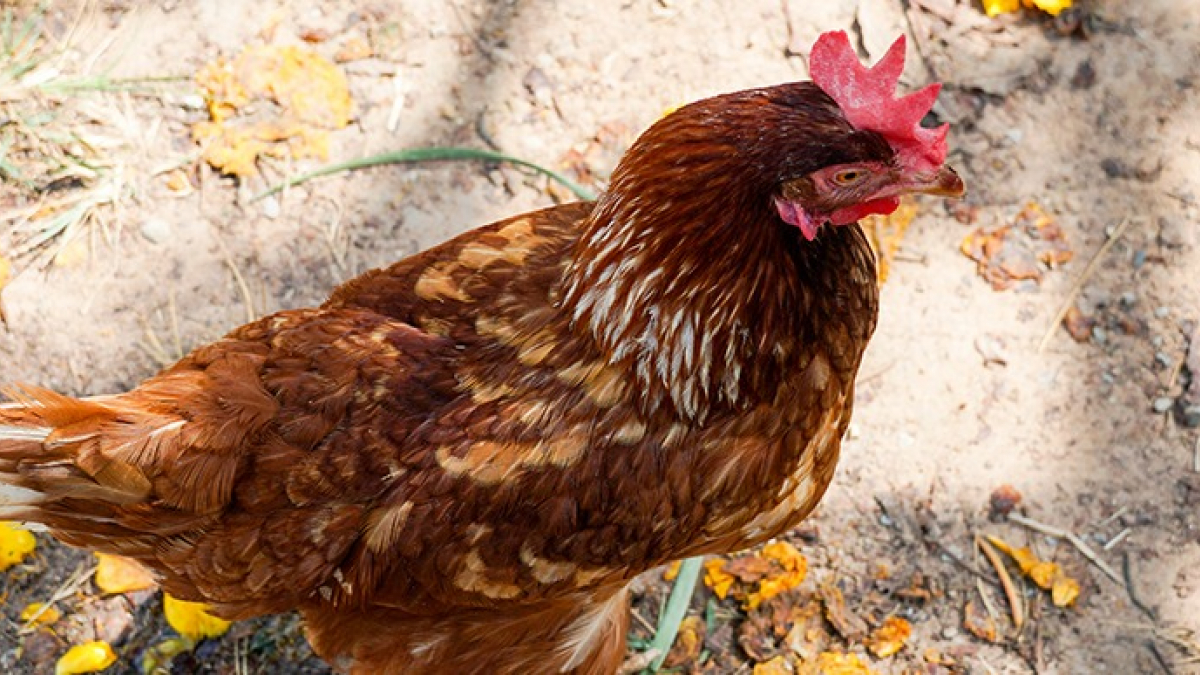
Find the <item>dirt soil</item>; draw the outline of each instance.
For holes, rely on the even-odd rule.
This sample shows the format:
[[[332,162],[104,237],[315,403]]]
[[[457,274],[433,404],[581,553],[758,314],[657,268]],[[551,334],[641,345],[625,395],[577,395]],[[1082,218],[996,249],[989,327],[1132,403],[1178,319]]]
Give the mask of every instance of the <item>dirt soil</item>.
[[[257,175],[236,181],[205,165],[191,129],[209,117],[194,76],[205,64],[258,44],[296,44],[340,62],[353,100],[352,123],[330,135],[329,162],[422,145],[494,148],[565,172],[598,191],[622,150],[666,109],[707,95],[806,77],[806,48],[824,30],[844,29],[873,61],[899,32],[911,39],[905,86],[944,82],[937,117],[951,123],[951,161],[970,187],[965,203],[921,202],[884,285],[881,322],[862,369],[857,412],[837,477],[817,515],[791,537],[809,561],[808,579],[782,601],[752,613],[702,587],[692,605],[707,621],[702,639],[673,658],[680,672],[749,672],[759,662],[804,669],[820,651],[855,652],[876,672],[1200,673],[1200,478],[1198,425],[1200,381],[1200,249],[1200,2],[1089,2],[1057,20],[1031,10],[989,20],[977,4],[954,0],[628,0],[600,3],[582,0],[71,1],[40,3],[0,1],[15,26],[28,19],[43,28],[53,55],[39,65],[48,82],[105,74],[105,86],[50,89],[0,78],[0,229],[14,275],[1,292],[0,382],[26,382],[81,396],[126,390],[187,350],[263,313],[319,303],[335,284],[481,224],[570,197],[546,178],[511,166],[468,162],[389,166],[335,175],[256,202],[251,197],[283,178],[325,162],[263,158]],[[37,554],[1,576],[0,672],[48,672],[67,646],[91,638],[109,639],[120,657],[111,672],[139,672],[147,648],[169,637],[157,592],[103,598],[87,578],[94,558],[39,535]],[[170,672],[329,672],[308,650],[295,616],[244,622],[173,661]],[[1028,618],[1020,631],[975,538],[991,534],[1060,564],[1083,588],[1073,607],[1059,608],[1008,565]],[[1074,257],[1051,268],[1028,257],[1051,236],[1016,226],[992,267],[1039,276],[996,291],[959,247],[972,231],[1012,224],[1030,201],[1057,223]],[[655,570],[640,583],[632,645],[648,636],[670,584]],[[899,653],[886,659],[864,649],[862,637],[891,615],[906,619],[914,630]],[[1071,542],[1008,519],[997,489],[1008,484],[1022,495],[1013,514],[1074,534],[1115,574],[1113,579]],[[56,594],[64,617],[49,629],[18,635],[20,610]],[[60,204],[96,201],[65,233],[33,246]],[[65,152],[88,160],[45,170],[46,158]],[[32,154],[16,153],[31,128],[38,139]],[[1054,326],[1064,305],[1075,335]]]

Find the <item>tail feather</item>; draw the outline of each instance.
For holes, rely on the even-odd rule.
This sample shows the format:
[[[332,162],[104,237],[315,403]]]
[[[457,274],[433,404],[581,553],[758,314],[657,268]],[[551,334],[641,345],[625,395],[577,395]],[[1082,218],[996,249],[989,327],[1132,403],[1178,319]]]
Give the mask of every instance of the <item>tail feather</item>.
[[[150,482],[136,466],[112,458],[101,443],[104,429],[118,422],[121,413],[111,403],[119,400],[108,396],[103,400],[74,399],[45,389],[24,386],[7,388],[1,391],[12,400],[0,406],[0,505],[9,516],[22,516],[26,519],[39,520],[39,506],[58,500],[94,500],[114,504],[128,504],[143,498],[150,492]]]

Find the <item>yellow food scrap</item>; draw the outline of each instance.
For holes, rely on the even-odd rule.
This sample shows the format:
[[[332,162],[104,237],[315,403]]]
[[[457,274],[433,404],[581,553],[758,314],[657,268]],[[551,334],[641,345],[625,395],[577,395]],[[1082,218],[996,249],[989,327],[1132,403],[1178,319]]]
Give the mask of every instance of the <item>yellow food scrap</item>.
[[[43,603],[35,602],[26,606],[22,611],[20,615],[20,621],[26,623],[31,623],[35,626],[48,625],[55,623],[61,618],[61,612],[52,605],[48,607]]]
[[[1040,588],[1051,591],[1052,602],[1057,606],[1064,607],[1072,605],[1079,595],[1080,589],[1078,582],[1068,576],[1057,563],[1041,560],[1027,547],[1016,549],[997,537],[988,535],[989,542],[1011,557],[1016,562],[1022,573],[1030,579]]]
[[[983,6],[986,14],[990,17],[1005,13],[1016,12],[1022,4],[1025,8],[1037,8],[1055,17],[1066,9],[1072,7],[1072,0],[983,0]]]
[[[677,560],[668,565],[667,569],[663,572],[663,580],[668,582],[673,581],[677,578],[682,562]]]
[[[777,562],[782,568],[782,573],[767,576],[759,581],[758,589],[747,596],[746,609],[755,609],[763,602],[786,591],[798,587],[804,580],[807,573],[807,562],[803,555],[789,542],[779,541],[765,545],[760,554],[762,558]]]
[[[36,547],[36,540],[33,534],[11,522],[0,521],[0,571],[6,570],[13,566],[22,562]]]
[[[912,630],[911,624],[903,618],[893,616],[886,619],[882,625],[871,634],[866,643],[867,648],[879,658],[887,658],[897,653],[904,647],[906,640],[910,637]]]
[[[118,594],[147,589],[157,585],[154,576],[144,567],[135,561],[125,557],[96,552],[98,563],[94,578],[96,584],[105,594]]]
[[[196,641],[207,638],[214,638],[222,635],[231,627],[231,622],[209,615],[204,604],[176,599],[169,594],[164,594],[164,612],[167,620],[171,627],[182,636]]]
[[[822,652],[817,659],[818,672],[822,675],[876,675],[857,654],[846,654],[834,652]]]
[[[901,197],[900,206],[892,213],[887,215],[872,215],[862,220],[862,225],[876,254],[878,262],[877,268],[878,280],[881,285],[885,282],[889,274],[891,265],[897,254],[906,231],[918,212],[917,202],[910,196]]]
[[[193,126],[193,138],[204,147],[204,159],[224,173],[244,177],[256,173],[256,160],[262,155],[326,158],[328,154],[328,130],[345,127],[350,121],[352,103],[345,75],[337,66],[320,55],[296,46],[263,46],[248,47],[231,62],[221,58],[205,66],[196,76],[197,84],[204,90],[211,120]],[[272,113],[241,114],[255,102],[273,103]]]
[[[789,675],[794,672],[793,669],[785,657],[781,655],[777,655],[768,661],[756,664],[753,669],[753,675]]]
[[[735,577],[727,573],[724,569],[727,560],[720,558],[713,558],[705,561],[704,566],[705,571],[704,578],[705,585],[720,599],[725,599],[734,583]]]
[[[107,668],[116,661],[116,655],[108,643],[101,641],[91,641],[71,647],[58,661],[55,668],[55,675],[74,675],[101,671]]]

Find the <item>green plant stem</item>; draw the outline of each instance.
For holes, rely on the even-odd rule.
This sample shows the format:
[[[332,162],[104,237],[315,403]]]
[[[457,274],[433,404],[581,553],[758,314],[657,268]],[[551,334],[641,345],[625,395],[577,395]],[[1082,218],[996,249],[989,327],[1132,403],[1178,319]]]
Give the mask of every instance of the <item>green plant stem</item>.
[[[342,172],[389,164],[452,160],[477,160],[505,162],[529,168],[560,183],[582,200],[595,200],[595,194],[559,173],[528,161],[501,153],[485,150],[461,147],[428,147],[410,149],[355,159],[331,165],[288,179],[256,196],[251,201],[257,201],[286,189],[319,177]]]
[[[648,648],[658,650],[658,654],[645,672],[654,673],[661,667],[676,638],[681,623],[685,616],[696,586],[702,566],[703,557],[691,557],[681,563],[676,579],[665,608],[659,618],[654,638]]]

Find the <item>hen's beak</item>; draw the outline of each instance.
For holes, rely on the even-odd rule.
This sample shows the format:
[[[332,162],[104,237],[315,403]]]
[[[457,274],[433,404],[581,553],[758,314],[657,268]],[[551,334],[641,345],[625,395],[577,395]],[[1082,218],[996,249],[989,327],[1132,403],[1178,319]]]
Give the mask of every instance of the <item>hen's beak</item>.
[[[898,186],[903,192],[910,192],[927,194],[946,197],[962,197],[965,193],[965,186],[962,180],[950,166],[943,166],[934,175],[912,173],[908,175]]]

